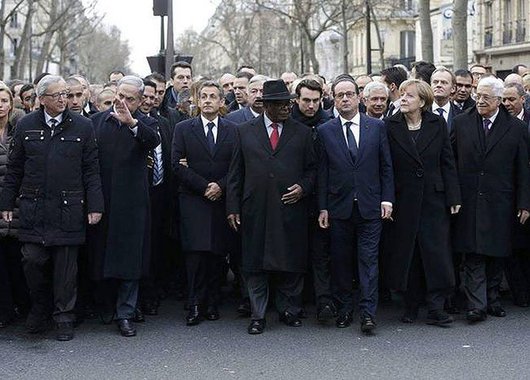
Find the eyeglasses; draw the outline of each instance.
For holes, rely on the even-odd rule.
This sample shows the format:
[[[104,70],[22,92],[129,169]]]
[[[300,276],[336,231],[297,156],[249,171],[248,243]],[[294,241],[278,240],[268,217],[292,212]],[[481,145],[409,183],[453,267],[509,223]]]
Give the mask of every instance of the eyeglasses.
[[[348,92],[340,93],[336,94],[334,98],[341,99],[345,96],[349,99],[353,98],[356,94],[355,92],[349,91]]]
[[[477,93],[476,96],[476,100],[480,100],[481,99],[485,101],[485,102],[489,102],[495,99],[498,99],[499,97],[487,95],[485,94],[481,94]]]
[[[43,94],[43,96],[47,96],[53,98],[55,100],[59,99],[61,97],[68,97],[69,93],[70,92],[62,91],[64,92],[59,92],[51,94]]]

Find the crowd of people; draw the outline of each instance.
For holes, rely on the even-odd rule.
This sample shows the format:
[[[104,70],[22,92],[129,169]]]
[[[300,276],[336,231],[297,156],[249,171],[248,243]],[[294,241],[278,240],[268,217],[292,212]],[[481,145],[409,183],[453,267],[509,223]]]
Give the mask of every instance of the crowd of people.
[[[103,323],[116,322],[121,336],[136,336],[136,324],[158,314],[159,306],[171,291],[185,300],[187,326],[220,319],[221,288],[232,275],[239,315],[249,318],[248,334],[264,332],[268,306],[275,305],[280,321],[291,327],[301,327],[309,303],[315,303],[318,322],[333,321],[338,328],[349,327],[357,317],[363,334],[374,333],[378,304],[400,294],[403,300],[402,323],[415,323],[424,306],[428,325],[447,326],[454,321],[453,314],[463,313],[471,324],[506,315],[499,294],[505,277],[515,305],[528,308],[530,299],[530,232],[525,224],[530,212],[529,130],[530,126],[530,70],[520,64],[503,80],[480,64],[454,71],[418,61],[410,72],[401,64],[383,69],[380,73],[355,77],[342,73],[329,82],[321,75],[286,72],[277,79],[266,77],[249,65],[215,79],[194,74],[190,63],[181,61],[171,66],[171,79],[155,72],[144,78],[114,70],[105,85],[92,85],[80,74],[66,78],[44,73],[31,84],[20,81],[0,82],[0,329],[23,317],[29,333],[43,333],[54,323],[57,341],[72,340],[75,326],[87,318],[100,317]]]

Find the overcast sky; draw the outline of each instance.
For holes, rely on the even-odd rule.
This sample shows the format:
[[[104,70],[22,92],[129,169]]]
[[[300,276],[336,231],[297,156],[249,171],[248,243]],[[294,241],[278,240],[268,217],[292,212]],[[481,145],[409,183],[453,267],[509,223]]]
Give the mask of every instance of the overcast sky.
[[[153,0],[99,0],[97,8],[99,14],[105,14],[104,23],[116,25],[122,31],[122,38],[128,40],[131,51],[131,69],[137,74],[143,76],[151,73],[145,56],[158,54],[160,47],[160,17],[153,16]],[[220,0],[173,0],[174,14],[174,33],[175,37],[190,26],[199,33],[206,25],[208,20],[213,14]]]

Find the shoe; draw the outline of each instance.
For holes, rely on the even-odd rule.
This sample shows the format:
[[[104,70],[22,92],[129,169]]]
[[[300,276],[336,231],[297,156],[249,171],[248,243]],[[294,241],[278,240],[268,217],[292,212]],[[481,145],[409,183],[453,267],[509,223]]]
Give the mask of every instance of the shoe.
[[[48,328],[48,321],[45,319],[34,316],[30,313],[27,318],[26,323],[26,328],[28,333],[33,334],[37,334],[45,332]]]
[[[194,306],[190,306],[188,315],[186,317],[186,324],[187,326],[191,326],[199,324],[203,319],[201,314],[199,305],[192,305]]]
[[[250,302],[248,299],[244,299],[241,304],[240,303],[237,309],[237,313],[243,317],[250,317],[251,315],[251,309]]]
[[[351,313],[345,313],[347,314],[342,314],[337,317],[336,322],[336,327],[341,328],[345,328],[350,326],[352,322],[353,319]]]
[[[136,330],[133,325],[133,324],[130,319],[122,319],[117,322],[121,335],[125,337],[131,337],[136,336]]]
[[[257,320],[251,320],[251,322],[247,330],[249,334],[254,335],[260,334],[263,333],[266,324],[266,320],[264,319],[259,319]]]
[[[210,306],[208,306],[205,316],[207,320],[212,321],[218,320],[220,317],[220,315],[217,307],[212,305]]]
[[[154,304],[147,304],[142,308],[144,312],[144,314],[150,316],[154,316],[158,315],[158,306]]]
[[[437,310],[433,311],[430,311],[427,316],[427,321],[426,323],[430,325],[445,326],[453,322],[454,322],[454,320],[452,316],[441,310]]]
[[[477,309],[470,309],[466,314],[466,319],[471,323],[485,321],[487,317],[486,313],[484,311]]]
[[[145,317],[142,310],[138,307],[135,311],[134,314],[133,321],[137,323],[144,323],[145,321]]]
[[[402,317],[400,318],[401,322],[409,324],[415,323],[413,322],[417,319],[418,313],[418,309],[416,308],[407,308],[404,313]]]
[[[302,324],[302,322],[297,315],[294,315],[287,311],[283,312],[285,313],[280,314],[279,319],[282,322],[288,326],[293,327],[300,327]]]
[[[375,329],[376,328],[376,324],[373,318],[369,316],[365,316],[361,318],[361,330],[363,333],[368,334],[372,333]]]
[[[506,317],[506,311],[500,306],[488,306],[487,311],[488,314],[497,317]]]
[[[320,305],[317,310],[317,321],[320,322],[325,322],[330,320],[337,316],[336,315],[336,310],[333,304],[326,304],[324,305]]]
[[[58,322],[57,325],[56,341],[69,341],[73,339],[74,337],[74,327],[72,322]]]

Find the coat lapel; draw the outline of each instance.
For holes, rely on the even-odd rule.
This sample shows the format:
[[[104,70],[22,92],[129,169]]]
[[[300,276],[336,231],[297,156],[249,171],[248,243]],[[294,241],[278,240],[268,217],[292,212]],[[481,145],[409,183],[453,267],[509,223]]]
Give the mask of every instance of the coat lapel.
[[[274,151],[273,154],[275,154],[279,152],[288,142],[293,136],[295,132],[295,128],[290,118],[284,122],[278,145]]]
[[[218,126],[217,131],[217,136],[213,155],[214,157],[217,152],[221,144],[227,136],[228,135],[228,131],[226,126],[222,118],[219,118]]]
[[[264,119],[263,115],[262,115],[257,118],[253,121],[254,126],[253,130],[255,134],[257,139],[263,146],[269,154],[272,153],[272,149],[267,131],[264,123]]]
[[[338,117],[334,119],[334,124],[331,126],[335,135],[336,140],[348,162],[353,166],[354,166],[353,160],[352,158],[345,139],[342,125],[340,119]]]
[[[205,133],[204,132],[204,128],[201,121],[200,117],[198,117],[194,119],[193,123],[192,130],[205,149],[209,154],[211,154],[209,148]]]
[[[416,142],[416,149],[419,156],[427,148],[436,136],[438,132],[439,124],[438,118],[430,112],[424,112],[422,118],[421,132],[420,132]]]
[[[489,135],[486,139],[486,156],[490,151],[499,141],[507,132],[511,125],[504,114],[502,109],[500,109],[498,115],[495,120],[490,131]]]
[[[403,115],[400,112],[388,119],[389,126],[389,132],[395,140],[402,148],[406,152],[419,163],[423,163],[422,162],[419,156],[417,148],[414,144],[407,127],[406,122]]]
[[[360,162],[363,156],[367,142],[366,140],[368,139],[371,132],[369,128],[369,121],[362,112],[360,115],[359,137],[358,146],[358,156],[356,159],[356,164]]]

